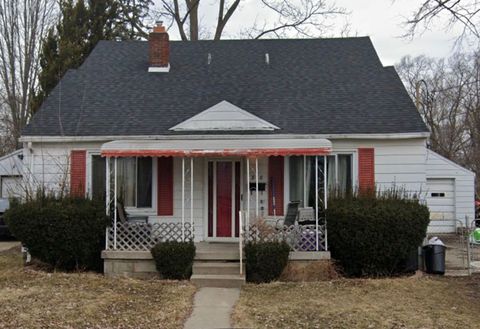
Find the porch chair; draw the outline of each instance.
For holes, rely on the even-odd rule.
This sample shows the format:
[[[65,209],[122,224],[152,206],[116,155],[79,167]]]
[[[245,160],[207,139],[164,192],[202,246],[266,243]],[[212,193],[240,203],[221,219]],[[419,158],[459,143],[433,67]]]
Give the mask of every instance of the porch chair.
[[[125,209],[122,203],[121,202],[117,202],[117,211],[118,219],[123,223],[148,223],[148,216],[133,216],[128,214]]]
[[[124,243],[128,243],[133,248],[138,247],[138,242],[140,245],[152,239],[152,234],[153,228],[152,224],[148,223],[148,216],[132,216],[127,213],[122,203],[117,201],[117,217],[119,221],[122,225],[117,228],[119,236],[129,237],[125,239]]]
[[[300,201],[292,201],[288,204],[287,208],[287,212],[284,218],[279,219],[276,221],[275,228],[279,229],[279,222],[283,221],[282,225],[280,228],[286,226],[290,226],[294,225],[298,215],[298,211],[300,203]]]
[[[306,225],[315,224],[315,215],[314,208],[312,207],[307,207],[303,208],[299,208],[298,213],[298,223],[301,225]]]

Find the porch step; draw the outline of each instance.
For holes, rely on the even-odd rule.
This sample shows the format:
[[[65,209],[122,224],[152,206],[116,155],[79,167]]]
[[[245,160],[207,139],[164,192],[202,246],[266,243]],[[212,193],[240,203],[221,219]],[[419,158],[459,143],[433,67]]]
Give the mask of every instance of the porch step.
[[[190,281],[194,283],[198,287],[204,287],[227,288],[240,288],[245,282],[245,277],[238,274],[237,275],[229,274],[230,275],[222,274],[223,275],[215,274],[195,274],[191,276]]]
[[[192,269],[193,274],[198,275],[239,275],[240,266],[239,262],[202,262],[196,261],[193,265],[193,271]],[[243,265],[244,269],[243,273],[245,273],[245,265]]]
[[[240,255],[238,250],[213,250],[201,249],[197,249],[195,257],[196,262],[197,261],[239,261]]]

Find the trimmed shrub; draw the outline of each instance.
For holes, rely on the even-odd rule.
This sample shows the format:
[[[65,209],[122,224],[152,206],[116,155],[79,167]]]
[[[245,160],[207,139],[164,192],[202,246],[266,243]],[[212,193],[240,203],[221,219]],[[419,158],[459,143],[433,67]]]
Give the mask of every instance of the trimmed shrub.
[[[111,222],[105,214],[105,206],[103,202],[82,198],[68,197],[58,198],[54,196],[39,196],[36,200],[20,203],[13,203],[10,208],[5,214],[5,220],[13,235],[25,245],[33,257],[56,268],[66,270],[102,270],[101,251],[104,247],[106,226]]]
[[[418,247],[425,236],[429,220],[429,211],[427,206],[420,204],[416,199],[408,199],[396,193],[388,192],[382,195],[355,195],[343,197],[334,197],[329,200],[327,212],[329,246],[333,258],[337,260],[347,276],[385,276],[403,274],[405,267],[405,262]]]
[[[168,242],[161,242],[155,245],[151,250],[158,272],[166,279],[182,280],[189,279],[192,273],[192,267],[196,249],[193,241],[185,242],[170,241]]]
[[[244,247],[246,262],[247,281],[257,283],[265,283],[273,281],[279,278],[287,264],[290,250],[290,246],[285,242],[248,242]]]

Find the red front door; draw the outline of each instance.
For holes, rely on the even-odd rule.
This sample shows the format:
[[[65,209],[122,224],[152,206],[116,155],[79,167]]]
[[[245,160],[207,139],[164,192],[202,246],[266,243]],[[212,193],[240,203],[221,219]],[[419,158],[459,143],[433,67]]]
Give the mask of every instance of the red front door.
[[[217,162],[216,170],[217,178],[216,183],[217,191],[216,195],[217,213],[217,221],[216,225],[217,229],[217,237],[232,237],[232,162]]]
[[[238,219],[236,214],[240,205],[240,162],[226,161],[217,161],[213,162],[209,162],[208,173],[208,237],[229,237],[238,236]],[[232,231],[235,224],[235,232]]]

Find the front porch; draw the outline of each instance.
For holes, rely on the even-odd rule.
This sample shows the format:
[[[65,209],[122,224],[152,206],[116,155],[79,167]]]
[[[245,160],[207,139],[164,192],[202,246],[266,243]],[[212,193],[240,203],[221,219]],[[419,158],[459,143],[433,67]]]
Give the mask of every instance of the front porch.
[[[101,155],[105,158],[106,202],[107,213],[112,217],[112,225],[106,231],[106,250],[133,251],[148,251],[159,241],[202,241],[244,243],[248,241],[286,241],[294,252],[328,251],[327,223],[325,216],[327,193],[327,157],[331,150],[331,143],[324,139],[275,139],[251,140],[252,139],[149,141],[116,141],[102,145]],[[297,202],[298,208],[293,215],[289,205]],[[127,216],[119,216],[119,208],[125,208]]]
[[[192,281],[200,285],[205,284],[212,286],[224,287],[242,285],[245,279],[245,274],[244,255],[240,253],[239,244],[233,243],[200,242],[195,244],[197,250],[194,263]],[[158,278],[159,276],[155,266],[155,263],[149,250],[136,251],[114,250],[111,249],[102,251],[102,257],[104,261],[104,274],[108,277],[128,277],[142,279]],[[316,262],[326,261],[330,260],[330,251],[311,251],[307,252],[299,251],[291,251],[289,257],[289,264],[295,268],[300,268],[305,267]],[[214,275],[213,281],[209,276]]]

